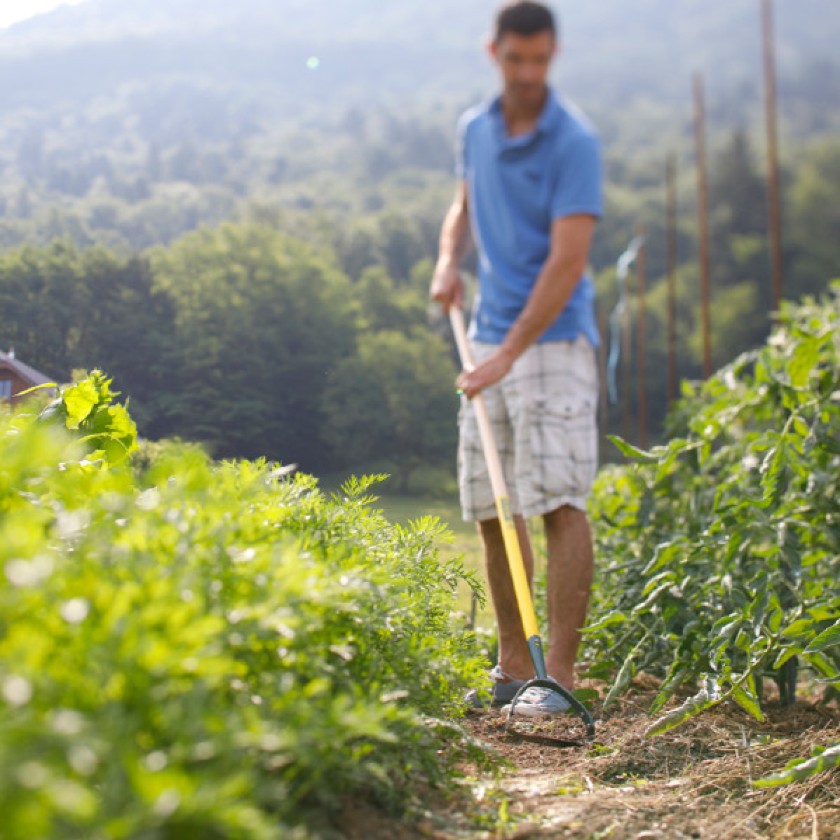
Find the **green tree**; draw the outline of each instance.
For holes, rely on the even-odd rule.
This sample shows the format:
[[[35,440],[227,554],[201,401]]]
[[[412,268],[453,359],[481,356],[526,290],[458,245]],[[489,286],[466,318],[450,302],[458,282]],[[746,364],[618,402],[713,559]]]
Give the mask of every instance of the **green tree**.
[[[157,284],[171,294],[177,306],[176,324],[184,351],[179,369],[172,372],[172,385],[177,395],[175,426],[180,435],[205,442],[217,456],[264,456],[317,469],[328,467],[321,431],[323,406],[322,392],[332,369],[353,350],[353,304],[349,280],[330,263],[305,244],[265,226],[254,225],[224,225],[215,230],[202,229],[183,237],[167,250],[159,249],[152,258]]]
[[[723,146],[714,157],[710,171],[709,190],[712,201],[712,231],[724,238],[729,235],[763,235],[767,228],[767,188],[762,174],[758,169],[748,134],[742,129],[737,129],[732,132]]]
[[[409,285],[395,285],[383,267],[377,266],[366,270],[355,287],[355,297],[359,306],[357,323],[360,330],[408,330],[424,320],[426,309],[426,301],[425,288],[421,291],[417,284]]]
[[[790,212],[791,257],[789,279],[797,292],[813,294],[825,289],[827,281],[840,275],[840,208],[837,197],[840,192],[840,143],[835,140],[825,140],[815,144],[807,150],[797,171],[791,191]]]
[[[174,306],[166,293],[155,289],[147,260],[137,257],[124,259],[101,247],[82,250],[69,242],[57,241],[47,247],[25,246],[0,256],[0,309],[4,314],[0,340],[2,349],[14,348],[20,359],[61,381],[68,381],[74,368],[106,370],[124,397],[129,397],[143,434],[154,436],[168,432],[166,382],[175,362]]]
[[[458,404],[454,389],[455,371],[447,343],[424,326],[417,326],[405,333],[392,330],[359,334],[357,354],[346,360],[334,371],[325,394],[325,411],[327,415],[327,431],[333,448],[349,467],[373,459],[395,473],[400,491],[408,491],[411,478],[420,467],[454,463],[457,434],[455,419]]]
[[[91,249],[83,256],[82,271],[76,294],[76,315],[71,344],[67,349],[67,358],[73,369],[104,369],[113,379],[117,390],[131,401],[132,413],[144,435],[155,438],[173,432],[172,400],[168,384],[180,361],[179,336],[175,330],[175,303],[166,291],[155,287],[151,268],[147,259],[137,256],[122,261],[103,249]]]
[[[748,137],[743,130],[736,130],[713,160],[709,191],[712,208],[710,228],[713,280],[713,344],[715,361],[721,365],[741,352],[762,345],[770,329],[772,304],[768,242],[767,188],[763,176],[758,170]]]
[[[82,254],[71,242],[57,241],[46,249],[28,245],[0,254],[0,310],[3,314],[0,324],[0,345],[5,351],[13,347],[17,355],[28,364],[57,379],[67,379],[72,368],[67,352],[72,340],[77,317],[75,304],[78,288],[84,273]]]

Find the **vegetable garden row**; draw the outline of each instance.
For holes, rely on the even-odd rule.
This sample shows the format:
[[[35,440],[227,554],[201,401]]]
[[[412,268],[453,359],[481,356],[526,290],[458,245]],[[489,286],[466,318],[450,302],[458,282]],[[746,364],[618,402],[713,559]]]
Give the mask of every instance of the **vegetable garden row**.
[[[376,479],[350,480],[338,495],[326,495],[313,478],[261,461],[213,462],[196,447],[177,442],[139,443],[128,410],[115,402],[108,379],[95,372],[46,405],[35,400],[0,415],[0,809],[6,838],[277,838],[321,836],[350,796],[399,811],[453,778],[462,759],[481,760],[481,750],[458,724],[464,690],[482,679],[488,654],[453,609],[459,583],[480,584],[443,551],[443,528],[429,518],[404,527],[388,523],[368,494]],[[787,307],[768,345],[738,359],[703,385],[689,385],[671,420],[669,443],[644,453],[618,441],[633,463],[602,470],[591,505],[601,566],[584,646],[589,676],[603,681],[607,706],[642,671],[662,679],[649,734],[660,734],[713,706],[730,700],[760,718],[764,678],[775,675],[790,696],[797,662],[800,686],[817,684],[828,693],[840,687],[840,285],[827,298]],[[784,769],[761,784],[788,782],[840,764],[837,746]]]
[[[429,519],[407,529],[389,524],[368,502],[368,481],[349,482],[341,498],[325,497],[313,479],[260,462],[212,463],[198,448],[172,443],[137,449],[132,423],[124,408],[113,403],[108,380],[97,373],[69,389],[39,417],[24,412],[0,417],[0,803],[4,838],[280,838],[318,836],[349,794],[398,808],[451,773],[456,761],[475,749],[450,719],[462,694],[483,668],[470,635],[450,620],[452,593],[464,575],[458,561],[441,561],[436,550],[440,527]]]
[[[661,733],[729,699],[760,720],[764,677],[776,677],[783,701],[793,701],[797,678],[821,684],[828,696],[840,688],[840,364],[840,283],[825,300],[786,305],[777,327],[764,348],[744,354],[701,385],[685,385],[683,397],[670,419],[669,443],[644,453],[618,440],[616,444],[636,463],[600,472],[593,504],[601,572],[588,634],[588,658],[597,663],[589,673],[610,681],[606,705],[624,691],[635,673],[646,672],[662,678],[650,734]],[[840,764],[840,745],[764,781],[760,784],[780,783]],[[659,715],[676,693],[689,687],[697,691],[688,702]]]

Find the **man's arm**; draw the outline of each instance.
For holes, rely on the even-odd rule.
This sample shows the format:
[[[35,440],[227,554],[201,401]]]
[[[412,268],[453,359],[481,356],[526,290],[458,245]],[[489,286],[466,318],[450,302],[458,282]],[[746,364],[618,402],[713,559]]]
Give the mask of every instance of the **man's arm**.
[[[446,313],[451,306],[463,306],[463,283],[460,272],[460,264],[472,244],[470,229],[466,183],[459,180],[455,197],[445,217],[442,227],[439,244],[439,254],[430,290],[430,297],[439,302]]]
[[[462,372],[456,383],[470,399],[483,389],[498,382],[508,373],[514,362],[530,345],[534,343],[562,312],[575,289],[587,265],[596,219],[589,215],[576,215],[557,219],[552,223],[550,252],[525,306],[497,350],[483,361],[472,372]]]

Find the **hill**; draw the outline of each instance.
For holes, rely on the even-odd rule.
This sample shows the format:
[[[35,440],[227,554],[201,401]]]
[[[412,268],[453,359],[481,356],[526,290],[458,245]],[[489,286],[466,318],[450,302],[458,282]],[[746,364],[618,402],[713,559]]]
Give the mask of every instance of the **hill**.
[[[448,0],[417,0],[383,5],[375,0],[279,0],[245,0],[234,5],[222,0],[91,0],[18,25],[0,34],[2,95],[0,113],[17,106],[46,104],[60,94],[74,101],[113,93],[121,84],[149,82],[172,75],[274,98],[278,106],[315,96],[324,106],[351,98],[359,102],[409,96],[421,100],[458,90],[462,96],[492,85],[492,75],[480,49],[494,8],[484,0],[459,0],[456,13]],[[759,3],[644,0],[631,4],[616,0],[589,3],[578,1],[559,4],[566,53],[556,72],[558,82],[598,111],[639,101],[685,103],[691,73],[705,71],[713,87],[729,100],[752,99],[757,94],[761,58]],[[830,0],[776,1],[776,23],[782,95],[802,95],[798,80],[837,68],[835,44],[840,33],[840,8]],[[306,61],[314,55],[320,59],[316,73]]]
[[[0,33],[0,247],[63,236],[132,251],[167,242],[203,223],[216,224],[255,204],[309,212],[315,206],[347,220],[394,208],[422,219],[429,242],[450,188],[453,126],[459,110],[496,88],[495,73],[483,50],[494,7],[485,0],[405,0],[384,5],[376,0],[240,0],[91,0],[32,19]],[[564,53],[553,69],[553,83],[585,107],[601,130],[610,167],[615,233],[605,229],[597,244],[596,265],[610,263],[627,238],[627,226],[646,189],[661,190],[664,155],[676,149],[683,161],[684,193],[692,188],[691,75],[705,72],[712,150],[717,150],[734,129],[762,138],[762,105],[760,4],[662,0],[569,2],[559,5]],[[801,143],[840,128],[840,75],[834,45],[840,35],[840,6],[830,0],[779,0],[775,3],[783,150],[795,160]]]
[[[90,0],[0,32],[0,249],[67,239],[81,246],[102,244],[121,257],[170,244],[189,231],[226,222],[256,222],[305,241],[356,283],[372,268],[385,272],[388,282],[425,287],[443,212],[452,189],[452,132],[459,110],[496,88],[496,77],[483,49],[494,6],[485,0],[412,0],[383,4],[378,0],[240,0]],[[553,70],[553,82],[592,115],[604,138],[607,162],[607,211],[595,238],[592,260],[605,313],[616,303],[615,262],[641,223],[647,228],[652,370],[665,368],[665,160],[677,155],[680,335],[685,337],[680,376],[698,374],[701,332],[694,305],[697,293],[694,145],[691,116],[691,76],[702,70],[708,92],[711,236],[715,278],[715,359],[720,363],[765,338],[769,313],[759,1],[625,0],[560,4],[564,54]],[[836,185],[840,183],[840,73],[834,47],[840,33],[840,7],[832,0],[775,0],[785,200],[787,293],[793,298],[822,289],[837,267]],[[661,416],[667,403],[661,382],[648,401]],[[24,325],[41,336],[40,312]],[[55,369],[70,369],[69,356],[56,354]],[[366,278],[372,297],[381,278]]]

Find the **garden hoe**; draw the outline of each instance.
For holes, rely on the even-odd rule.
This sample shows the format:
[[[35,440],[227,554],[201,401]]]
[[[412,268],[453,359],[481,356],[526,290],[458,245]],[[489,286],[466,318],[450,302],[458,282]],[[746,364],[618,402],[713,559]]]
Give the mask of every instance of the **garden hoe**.
[[[532,687],[546,688],[560,695],[568,705],[569,712],[577,714],[585,724],[587,737],[591,740],[595,733],[595,725],[586,707],[566,689],[548,678],[542,645],[529,584],[525,570],[518,536],[511,511],[505,482],[497,449],[483,396],[479,393],[472,399],[501,528],[508,562],[524,632],[536,676],[521,687],[510,704],[509,718],[513,716],[518,699],[525,690]],[[462,309],[453,305],[449,311],[452,326],[463,368],[470,371],[475,366],[467,339]]]

